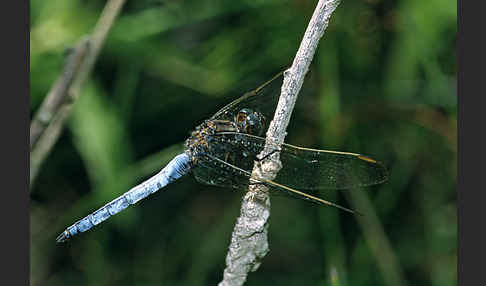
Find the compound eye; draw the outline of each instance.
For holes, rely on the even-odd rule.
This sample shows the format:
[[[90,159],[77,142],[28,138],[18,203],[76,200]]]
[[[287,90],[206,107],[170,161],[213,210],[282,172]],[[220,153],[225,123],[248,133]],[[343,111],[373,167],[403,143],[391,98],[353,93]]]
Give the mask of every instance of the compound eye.
[[[246,108],[242,109],[241,109],[236,116],[235,120],[237,124],[239,124],[247,120],[247,117],[254,112],[250,109]]]
[[[262,135],[265,123],[265,119],[262,114],[259,113],[248,108],[243,108],[237,115],[235,119],[238,127],[239,131],[245,133],[259,136]]]
[[[256,112],[255,112],[251,114],[250,114],[247,119],[248,124],[247,125],[247,133],[253,135],[260,136],[263,134],[265,125],[265,118],[260,113]]]

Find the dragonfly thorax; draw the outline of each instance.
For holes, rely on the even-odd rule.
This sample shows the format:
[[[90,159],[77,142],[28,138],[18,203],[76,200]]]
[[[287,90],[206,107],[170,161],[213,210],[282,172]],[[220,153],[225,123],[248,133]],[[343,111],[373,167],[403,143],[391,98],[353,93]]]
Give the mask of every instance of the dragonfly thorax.
[[[190,137],[186,140],[185,145],[187,149],[186,152],[191,158],[192,161],[196,161],[199,154],[204,153],[211,153],[211,137],[215,134],[219,132],[238,132],[238,128],[234,122],[227,120],[206,120],[201,124],[192,132]]]
[[[185,145],[187,149],[186,152],[190,157],[193,162],[197,161],[198,154],[211,154],[217,151],[222,151],[220,150],[214,150],[214,141],[221,140],[221,138],[213,135],[225,132],[234,132],[259,136],[264,133],[265,121],[264,116],[258,112],[248,108],[242,108],[235,116],[233,120],[210,119],[205,121],[201,124],[192,132],[190,137],[186,141]]]

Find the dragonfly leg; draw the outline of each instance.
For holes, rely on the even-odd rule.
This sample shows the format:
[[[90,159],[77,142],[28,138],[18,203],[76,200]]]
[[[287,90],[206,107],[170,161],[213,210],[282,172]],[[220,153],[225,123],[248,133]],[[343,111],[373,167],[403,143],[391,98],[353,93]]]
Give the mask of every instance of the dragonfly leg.
[[[255,161],[260,162],[266,159],[270,156],[277,152],[279,152],[282,150],[279,148],[277,149],[275,149],[270,152],[261,158],[258,158],[258,156],[255,160]]]

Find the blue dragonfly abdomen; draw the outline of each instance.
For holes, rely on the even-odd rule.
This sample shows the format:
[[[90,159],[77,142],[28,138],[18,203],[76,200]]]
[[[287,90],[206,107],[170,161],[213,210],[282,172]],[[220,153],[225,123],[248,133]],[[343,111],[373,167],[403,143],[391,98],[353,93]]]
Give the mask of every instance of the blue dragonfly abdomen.
[[[185,153],[175,156],[160,172],[149,179],[131,189],[122,195],[113,200],[89,215],[70,226],[56,238],[57,243],[62,242],[81,232],[84,232],[99,224],[114,215],[125,209],[130,205],[135,204],[142,199],[156,192],[162,188],[186,174],[190,171],[191,167],[190,157]]]

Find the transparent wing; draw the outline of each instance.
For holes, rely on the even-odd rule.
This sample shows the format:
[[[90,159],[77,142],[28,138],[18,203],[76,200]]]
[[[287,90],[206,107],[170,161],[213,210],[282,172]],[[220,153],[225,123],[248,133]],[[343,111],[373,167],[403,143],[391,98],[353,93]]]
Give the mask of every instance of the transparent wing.
[[[249,183],[249,177],[246,175],[238,171],[238,169],[230,165],[222,163],[220,160],[209,156],[202,155],[198,157],[197,164],[193,167],[192,172],[194,176],[197,181],[204,184],[228,188],[238,189],[243,190],[247,190]]]
[[[198,163],[192,170],[196,179],[201,183],[223,187],[244,190],[248,190],[249,183],[258,184],[263,184],[267,186],[272,194],[282,195],[286,195],[310,201],[319,204],[332,206],[351,213],[357,213],[357,212],[334,203],[320,198],[299,190],[293,189],[287,186],[268,180],[259,180],[252,177],[250,172],[223,160],[210,154],[204,154],[199,157]]]
[[[387,170],[381,163],[360,154],[310,149],[284,144],[280,155],[281,161],[284,167],[279,172],[275,180],[282,184],[298,188],[313,190],[326,189],[348,189],[358,187],[364,187],[383,183],[387,180],[388,176]]]
[[[280,157],[283,167],[279,172],[274,182],[289,187],[304,190],[339,189],[348,189],[356,187],[362,187],[374,185],[382,183],[387,180],[388,176],[387,170],[381,163],[374,160],[361,154],[303,148],[286,144],[281,145]],[[253,167],[253,162],[263,148],[265,143],[265,139],[261,137],[246,134],[230,132],[226,132],[213,135],[214,144],[220,146],[218,150],[225,150],[234,154],[237,159],[232,161],[228,155],[222,157],[214,152],[214,156],[224,160],[228,158],[228,162],[250,173]]]
[[[280,88],[282,84],[283,76],[283,71],[282,71],[257,88],[247,93],[235,100],[225,106],[211,117],[210,120],[233,120],[236,114],[243,108],[250,108],[261,113],[265,116],[266,120],[270,120],[272,117],[276,107],[280,93]]]

